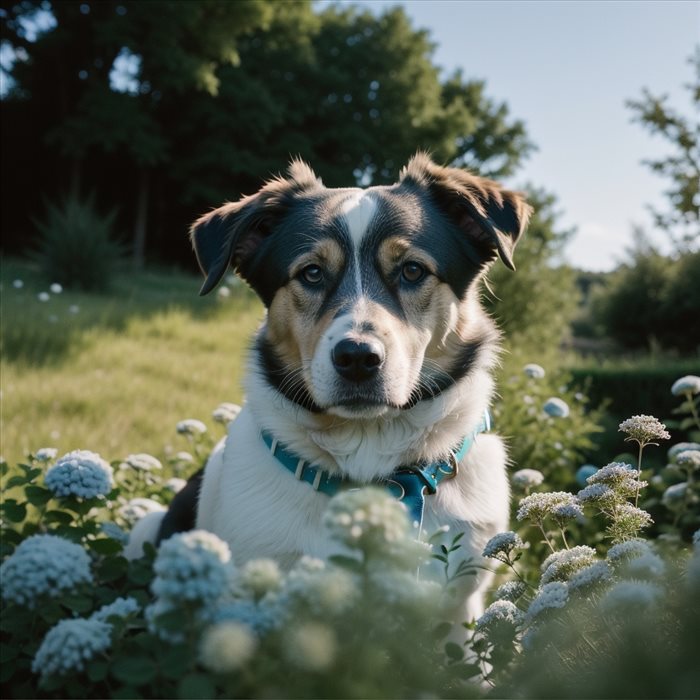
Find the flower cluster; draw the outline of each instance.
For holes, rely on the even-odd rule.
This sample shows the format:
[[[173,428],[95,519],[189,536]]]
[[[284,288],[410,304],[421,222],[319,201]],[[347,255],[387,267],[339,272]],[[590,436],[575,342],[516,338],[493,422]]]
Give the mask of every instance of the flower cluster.
[[[111,617],[126,618],[137,613],[141,608],[138,602],[132,597],[119,597],[110,604],[103,606],[92,615],[91,619],[103,622],[108,622]]]
[[[45,484],[56,496],[61,497],[75,496],[88,499],[106,495],[113,489],[113,471],[111,466],[96,453],[83,450],[76,450],[61,457],[47,472],[45,478]]]
[[[545,372],[544,368],[540,365],[535,363],[530,363],[523,366],[523,371],[525,375],[531,378],[537,379],[541,379],[545,377]]]
[[[162,470],[162,463],[157,458],[145,453],[139,453],[128,455],[120,466],[120,468],[130,468],[139,471],[147,472],[155,470]]]
[[[693,375],[687,375],[676,380],[671,387],[671,392],[674,396],[693,395],[700,393],[700,377]]]
[[[527,610],[526,617],[526,621],[532,621],[544,612],[548,610],[562,608],[566,605],[568,598],[568,587],[566,583],[558,581],[553,581],[540,587],[535,597],[530,604]]]
[[[505,625],[517,627],[523,623],[524,615],[514,603],[508,600],[500,599],[491,604],[480,617],[476,620],[476,629],[479,631],[489,630],[495,627]]]
[[[130,500],[119,508],[118,512],[121,517],[129,523],[133,524],[150,513],[157,512],[162,512],[166,510],[165,506],[152,499],[146,498],[135,498]]]
[[[93,619],[70,619],[62,620],[47,633],[36,654],[32,666],[33,672],[45,677],[70,673],[84,670],[86,663],[98,655],[108,650],[111,645],[112,626],[93,617]]]
[[[197,437],[206,433],[207,431],[206,425],[201,421],[197,419],[186,419],[177,423],[176,428],[176,433],[191,437]]]
[[[155,579],[152,584],[152,592],[160,598],[178,602],[208,603],[217,599],[226,589],[232,572],[230,567],[231,555],[227,544],[213,534],[202,530],[195,530],[183,533],[178,533],[162,543],[154,564]]]
[[[63,538],[53,535],[43,534],[30,537],[24,540],[7,560],[0,567],[0,579],[2,583],[2,597],[33,609],[40,596],[58,597],[84,583],[91,583],[90,557],[82,547]]]
[[[224,402],[217,407],[212,413],[212,417],[216,422],[227,425],[235,420],[238,416],[241,410],[239,405],[232,403]]]
[[[496,559],[506,563],[510,561],[511,552],[515,549],[522,549],[525,545],[519,535],[512,531],[508,531],[496,535],[487,542],[482,553],[483,557]]]
[[[410,527],[406,507],[382,490],[374,487],[342,492],[332,499],[324,516],[324,524],[332,537],[350,548],[361,548],[366,551],[385,552],[391,550],[392,546],[407,538]]]
[[[235,672],[244,667],[254,655],[257,645],[257,639],[248,626],[237,621],[223,621],[210,626],[204,633],[200,646],[200,659],[205,668],[216,673],[226,674]]]
[[[528,489],[536,487],[542,484],[544,480],[544,475],[540,471],[533,469],[522,469],[513,473],[511,478],[513,485],[522,489]]]
[[[576,499],[571,493],[565,492],[547,492],[545,493],[537,493],[527,496],[520,501],[516,517],[518,521],[528,519],[536,523],[541,523],[547,516],[557,515],[566,517],[570,517],[566,508],[572,508],[572,514],[578,505]]]
[[[552,397],[547,400],[543,406],[544,412],[548,415],[555,418],[565,418],[569,416],[570,410],[568,404],[560,398],[556,397]]]
[[[665,425],[660,422],[657,418],[647,415],[635,415],[619,424],[619,431],[629,435],[624,439],[635,441],[642,445],[651,444],[655,444],[655,440],[669,439],[670,435],[667,431]]]
[[[545,559],[541,566],[542,575],[541,578],[541,584],[545,584],[553,581],[565,581],[569,579],[572,574],[594,563],[596,554],[594,549],[585,545],[575,546],[575,547],[554,552]]]

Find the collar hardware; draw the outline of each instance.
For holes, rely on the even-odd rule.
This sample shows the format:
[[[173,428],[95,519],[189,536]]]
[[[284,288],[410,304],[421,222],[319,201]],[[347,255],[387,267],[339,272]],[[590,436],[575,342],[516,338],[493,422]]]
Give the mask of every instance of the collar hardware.
[[[450,450],[447,459],[425,464],[401,466],[386,478],[377,480],[376,484],[384,487],[396,498],[405,504],[415,522],[422,524],[423,513],[426,495],[434,495],[442,482],[455,478],[459,470],[459,464],[472,446],[477,435],[491,429],[490,415],[487,409],[476,428],[466,436],[457,450]],[[291,452],[267,431],[261,431],[261,437],[271,453],[282,466],[292,473],[297,480],[309,483],[313,489],[331,496],[346,488],[358,488],[359,485],[344,477],[333,474],[313,465]]]

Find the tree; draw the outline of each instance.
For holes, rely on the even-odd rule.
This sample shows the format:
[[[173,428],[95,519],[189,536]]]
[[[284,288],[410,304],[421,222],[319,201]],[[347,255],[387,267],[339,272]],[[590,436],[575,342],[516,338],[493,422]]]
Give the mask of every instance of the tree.
[[[171,149],[167,103],[189,92],[202,91],[215,95],[218,88],[217,73],[221,66],[237,62],[236,41],[240,35],[268,23],[273,12],[272,0],[239,0],[234,3],[205,0],[194,2],[107,0],[96,2],[66,0],[50,5],[25,0],[4,13],[5,25],[27,52],[29,60],[16,66],[17,96],[30,100],[33,110],[46,108],[56,115],[45,132],[46,141],[72,163],[71,190],[76,194],[81,186],[83,162],[90,151],[96,150],[108,155],[118,152],[130,161],[138,177],[138,196],[134,229],[133,259],[137,265],[143,264],[151,169],[167,161]],[[26,40],[25,22],[41,10],[53,13],[56,26],[33,42]],[[124,89],[114,82],[115,61],[125,55],[132,57],[138,68],[129,88]]]
[[[682,116],[668,105],[668,96],[655,97],[646,88],[640,101],[630,100],[626,103],[634,113],[633,119],[644,126],[653,134],[663,136],[673,147],[675,152],[667,157],[643,161],[655,172],[670,180],[670,186],[665,192],[669,205],[668,211],[652,210],[655,226],[666,232],[679,253],[695,250],[700,246],[700,121],[697,116],[700,105],[700,45],[690,60],[694,71],[693,82],[686,85],[696,109],[695,115],[691,117]]]

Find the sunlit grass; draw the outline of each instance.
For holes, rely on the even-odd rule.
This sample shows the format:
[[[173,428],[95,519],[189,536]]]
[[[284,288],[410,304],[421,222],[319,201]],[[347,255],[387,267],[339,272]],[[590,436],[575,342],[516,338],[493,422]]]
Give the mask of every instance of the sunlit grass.
[[[98,451],[108,460],[119,459],[133,452],[148,452],[163,458],[170,449],[178,450],[187,448],[173,428],[180,419],[191,417],[202,419],[213,429],[210,412],[222,401],[240,402],[243,359],[249,339],[263,315],[262,307],[243,286],[235,286],[229,299],[198,298],[199,277],[173,272],[131,273],[120,278],[111,294],[89,295],[64,291],[41,303],[36,295],[47,288],[25,264],[3,262],[2,273],[2,455],[12,464],[40,446],[55,446],[62,452],[82,448]],[[15,290],[13,279],[23,279],[24,287]]]

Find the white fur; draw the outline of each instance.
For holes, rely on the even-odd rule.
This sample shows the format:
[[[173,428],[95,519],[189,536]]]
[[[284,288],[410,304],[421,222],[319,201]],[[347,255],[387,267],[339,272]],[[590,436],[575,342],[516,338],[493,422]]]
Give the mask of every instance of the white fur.
[[[353,245],[355,261],[354,270],[355,268],[356,287],[358,298],[362,295],[361,269],[359,259],[359,252],[362,241],[377,210],[377,205],[370,193],[365,190],[357,190],[340,206]]]

